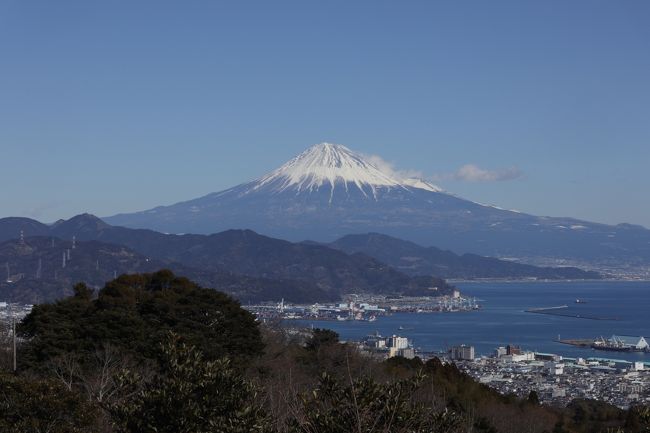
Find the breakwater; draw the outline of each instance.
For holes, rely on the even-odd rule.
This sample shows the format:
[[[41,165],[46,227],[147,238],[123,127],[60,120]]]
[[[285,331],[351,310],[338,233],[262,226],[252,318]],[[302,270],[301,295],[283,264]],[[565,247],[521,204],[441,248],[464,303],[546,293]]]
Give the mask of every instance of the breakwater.
[[[557,342],[578,347],[586,347],[591,348],[595,342],[595,340],[593,339],[558,339]]]
[[[562,305],[560,306],[532,308],[524,310],[525,312],[530,313],[551,315],[574,318],[581,319],[593,320],[610,321],[617,321],[621,319],[613,316],[601,316],[586,314],[579,313],[570,311],[565,311],[568,309],[568,305]]]

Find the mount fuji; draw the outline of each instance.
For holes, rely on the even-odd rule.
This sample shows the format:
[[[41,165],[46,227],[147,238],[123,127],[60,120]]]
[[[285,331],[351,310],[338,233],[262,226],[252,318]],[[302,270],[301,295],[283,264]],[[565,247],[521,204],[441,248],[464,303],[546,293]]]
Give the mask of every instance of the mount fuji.
[[[253,181],[195,199],[130,214],[119,214],[105,219],[109,224],[134,228],[145,228],[171,233],[213,233],[235,228],[251,229],[266,235],[296,241],[308,239],[327,243],[348,234],[376,232],[412,241],[425,246],[435,246],[463,253],[468,252],[498,257],[513,257],[532,263],[562,262],[619,265],[644,265],[650,262],[650,230],[630,224],[606,225],[569,218],[540,217],[484,205],[457,197],[422,179],[401,178],[380,168],[361,155],[341,145],[322,143],[309,148],[277,169]]]

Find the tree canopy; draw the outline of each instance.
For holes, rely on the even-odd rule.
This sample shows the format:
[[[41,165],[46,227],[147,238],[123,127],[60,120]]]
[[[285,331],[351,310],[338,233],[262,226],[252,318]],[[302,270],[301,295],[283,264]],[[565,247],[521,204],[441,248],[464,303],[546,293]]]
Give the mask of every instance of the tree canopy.
[[[255,433],[270,432],[270,425],[260,403],[256,398],[258,389],[233,368],[227,358],[210,361],[205,360],[202,354],[193,347],[185,344],[175,334],[170,334],[161,348],[162,355],[153,378],[144,379],[138,374],[125,370],[119,380],[121,388],[137,388],[144,382],[142,389],[131,398],[109,405],[109,410],[118,432],[131,433],[150,431],[162,433]]]
[[[77,394],[64,388],[61,383],[53,379],[32,380],[0,372],[0,431],[8,433],[40,432],[61,433],[92,433],[97,410],[89,403],[79,398]]]
[[[88,288],[81,284],[75,286],[75,295],[55,303],[36,305],[19,327],[19,332],[28,341],[23,347],[20,359],[22,367],[36,367],[66,353],[73,353],[81,358],[107,345],[114,347],[138,359],[156,359],[160,345],[170,330],[197,348],[210,360],[227,356],[236,361],[246,361],[262,352],[263,346],[261,336],[253,315],[240,307],[239,303],[223,293],[210,289],[203,288],[185,278],[175,276],[171,271],[162,270],[151,274],[123,275],[105,285],[94,300]]]

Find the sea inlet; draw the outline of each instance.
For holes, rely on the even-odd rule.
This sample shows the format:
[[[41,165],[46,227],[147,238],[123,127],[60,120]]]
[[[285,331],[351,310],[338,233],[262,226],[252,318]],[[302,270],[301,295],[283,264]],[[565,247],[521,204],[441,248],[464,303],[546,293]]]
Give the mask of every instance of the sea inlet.
[[[375,322],[359,321],[311,321],[292,322],[292,326],[311,326],[331,329],[339,333],[341,339],[358,341],[367,335],[377,332],[388,337],[394,334],[408,337],[415,348],[429,352],[444,351],[453,346],[463,344],[474,346],[477,354],[490,355],[496,347],[513,344],[532,351],[557,354],[567,357],[598,357],[650,362],[650,353],[603,352],[586,347],[578,347],[559,343],[558,339],[595,339],[601,337],[608,338],[613,335],[650,336],[650,282],[624,281],[528,282],[465,282],[455,283],[465,296],[479,298],[482,309],[475,311],[452,313],[399,313],[379,318]],[[561,314],[537,314],[526,311],[533,309],[542,309],[555,306],[567,306],[561,309]],[[613,320],[591,320],[595,317],[617,319]]]

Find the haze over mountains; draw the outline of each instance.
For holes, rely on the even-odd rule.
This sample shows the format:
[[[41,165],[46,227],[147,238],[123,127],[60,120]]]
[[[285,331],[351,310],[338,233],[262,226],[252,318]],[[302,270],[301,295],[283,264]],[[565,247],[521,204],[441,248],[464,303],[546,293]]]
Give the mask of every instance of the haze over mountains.
[[[116,215],[104,219],[110,224],[134,228],[146,228],[171,233],[213,233],[235,228],[250,229],[266,235],[294,241],[309,239],[321,242],[330,242],[349,234],[375,232],[460,253],[471,253],[497,257],[514,257],[530,263],[545,263],[556,261],[582,262],[597,265],[647,265],[650,261],[650,230],[630,224],[606,225],[569,218],[540,217],[484,205],[457,197],[424,180],[399,178],[393,173],[386,173],[362,156],[341,145],[323,143],[311,147],[279,168],[253,181],[195,199],[129,214]]]
[[[383,262],[408,275],[436,275],[443,278],[462,279],[486,279],[490,278],[503,279],[531,278],[548,279],[599,279],[603,277],[595,271],[587,272],[574,267],[540,267],[471,254],[458,255],[452,252],[433,247],[423,247],[411,242],[376,233],[368,234],[348,235],[327,245],[350,254],[363,253]]]
[[[339,299],[341,293],[360,292],[385,293],[429,293],[429,288],[436,287],[441,295],[452,289],[441,279],[434,277],[411,277],[366,255],[346,253],[320,245],[298,244],[266,237],[248,230],[232,230],[212,235],[168,235],[148,230],[136,230],[111,226],[91,215],[85,214],[48,226],[29,219],[12,218],[0,220],[0,236],[12,231],[11,240],[0,239],[0,262],[6,263],[7,279],[0,283],[0,289],[6,298],[38,301],[55,299],[69,293],[73,283],[83,281],[98,287],[118,273],[151,272],[165,267],[207,286],[225,291],[243,301],[280,300],[307,302]],[[17,239],[16,234],[25,228],[35,230],[37,236]]]
[[[321,288],[314,281],[277,278],[252,277],[220,269],[209,270],[196,268],[168,260],[154,259],[141,254],[127,247],[110,243],[94,241],[76,242],[76,248],[72,249],[72,242],[51,237],[29,237],[21,241],[14,239],[0,243],[0,259],[4,264],[8,279],[0,279],[0,299],[16,302],[37,303],[56,300],[72,294],[73,285],[81,281],[96,290],[119,274],[150,273],[166,268],[183,275],[207,287],[215,288],[228,293],[243,302],[252,302],[264,300],[275,300],[284,298],[288,301],[300,302],[334,300],[339,298],[336,289]]]
[[[8,278],[0,283],[0,292],[5,298],[36,302],[55,299],[70,293],[73,284],[81,280],[96,288],[120,273],[151,272],[165,267],[205,285],[223,290],[243,301],[280,300],[303,302],[338,299],[342,293],[357,292],[416,294],[428,293],[429,288],[438,287],[437,293],[448,293],[451,288],[440,276],[463,278],[513,277],[575,279],[601,278],[599,274],[572,268],[540,268],[472,255],[472,267],[464,262],[465,258],[456,258],[463,266],[450,266],[449,252],[438,259],[430,254],[435,250],[381,235],[360,235],[343,238],[329,246],[311,243],[293,243],[260,235],[250,230],[232,230],[210,235],[169,235],[145,229],[134,229],[112,226],[92,215],[85,214],[50,225],[26,218],[0,218],[0,263],[5,263]],[[384,255],[383,248],[370,248],[381,244],[393,250],[393,256]],[[413,266],[405,268],[403,259]],[[366,239],[363,248],[359,239]]]

